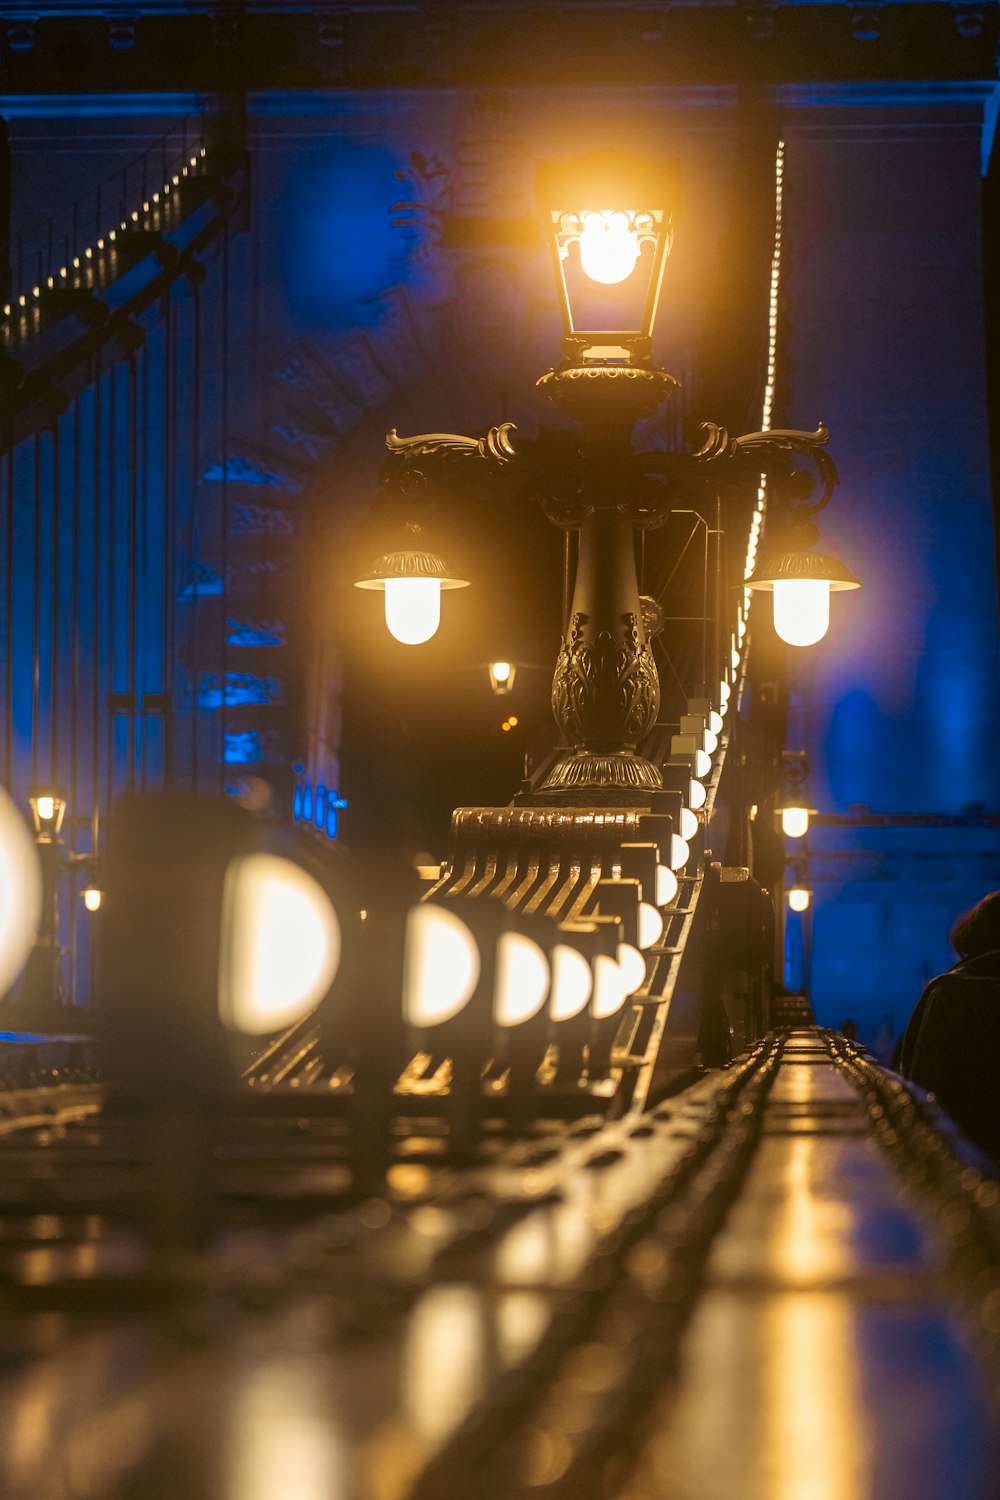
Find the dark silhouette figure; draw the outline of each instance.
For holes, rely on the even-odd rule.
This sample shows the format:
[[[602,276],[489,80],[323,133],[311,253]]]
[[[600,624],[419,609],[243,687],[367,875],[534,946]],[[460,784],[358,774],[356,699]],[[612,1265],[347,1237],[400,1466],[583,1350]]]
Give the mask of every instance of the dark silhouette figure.
[[[1000,892],[993,892],[956,920],[949,936],[960,962],[930,982],[917,1003],[903,1038],[899,1067],[903,1076],[934,1094],[969,1138],[991,1156],[1000,1157]]]

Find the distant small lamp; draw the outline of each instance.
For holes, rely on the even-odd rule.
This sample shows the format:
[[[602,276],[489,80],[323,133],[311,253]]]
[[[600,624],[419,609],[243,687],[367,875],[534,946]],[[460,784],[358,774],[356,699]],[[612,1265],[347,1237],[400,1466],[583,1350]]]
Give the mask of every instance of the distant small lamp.
[[[28,788],[28,799],[36,837],[39,842],[54,843],[58,838],[63,822],[67,805],[65,793],[59,788],[48,785],[35,785]]]
[[[495,660],[488,663],[488,670],[491,689],[496,696],[503,696],[510,692],[514,684],[516,673],[516,663],[504,660]]]
[[[808,832],[810,817],[817,810],[808,806],[803,792],[810,770],[808,759],[804,751],[786,751],[781,752],[781,797],[777,811],[780,817],[782,833],[790,839],[801,838]]]
[[[786,837],[793,838],[803,837],[808,831],[809,827],[810,813],[816,810],[797,805],[790,805],[780,808],[780,815],[782,832]]]
[[[597,152],[563,164],[543,164],[537,176],[540,207],[547,213],[556,267],[567,355],[577,363],[624,363],[641,365],[647,363],[665,265],[672,239],[671,210],[675,189],[672,176],[622,152]]]
[[[798,913],[803,913],[808,909],[811,903],[811,891],[806,887],[800,884],[796,884],[789,888],[787,895],[788,906],[791,911]]]
[[[838,558],[817,550],[821,536],[806,506],[793,508],[789,522],[783,524],[779,513],[779,535],[776,544],[769,545],[744,582],[749,590],[773,593],[773,618],[775,631],[782,640],[793,646],[805,647],[816,643],[824,637],[829,627],[831,592],[858,589],[861,583]],[[821,508],[823,501],[812,510]]]
[[[86,910],[91,913],[95,913],[100,910],[102,904],[103,892],[97,887],[93,885],[88,885],[82,889],[82,897]]]
[[[468,580],[456,578],[439,555],[414,545],[383,554],[376,559],[366,576],[355,583],[356,588],[384,592],[386,626],[395,639],[406,645],[418,645],[430,640],[440,625],[441,590],[468,587]],[[416,543],[420,534],[420,527],[411,524],[406,528]]]

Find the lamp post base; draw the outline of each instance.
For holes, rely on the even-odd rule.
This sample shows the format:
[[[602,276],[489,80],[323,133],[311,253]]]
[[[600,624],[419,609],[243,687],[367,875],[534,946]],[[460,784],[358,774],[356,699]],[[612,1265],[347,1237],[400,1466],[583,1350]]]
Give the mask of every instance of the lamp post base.
[[[661,772],[649,761],[630,750],[602,751],[591,751],[584,748],[576,748],[559,758],[539,788],[540,792],[562,791],[589,792],[597,790],[639,792],[662,790]]]

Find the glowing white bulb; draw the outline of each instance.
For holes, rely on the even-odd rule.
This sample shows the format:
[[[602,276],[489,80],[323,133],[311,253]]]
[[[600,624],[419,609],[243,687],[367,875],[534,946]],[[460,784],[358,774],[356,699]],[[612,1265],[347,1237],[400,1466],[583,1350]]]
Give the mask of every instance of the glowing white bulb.
[[[625,987],[625,996],[635,993],[646,983],[646,960],[639,949],[627,943],[619,943],[617,950],[617,959]]]
[[[10,797],[0,788],[0,996],[5,995],[23,966],[33,944],[41,912],[42,884],[38,851],[25,823]]]
[[[293,1023],[320,1001],[330,987],[339,966],[341,947],[340,927],[332,905],[320,884],[297,864],[275,855],[259,853],[235,859],[227,871],[224,889],[218,1001],[220,1018],[228,1028],[252,1035],[266,1034]]]
[[[704,750],[710,755],[714,754],[718,746],[718,732],[707,728],[704,733]]]
[[[494,679],[498,683],[505,683],[509,681],[512,669],[511,663],[504,661],[496,661],[491,664],[491,673]]]
[[[385,615],[387,627],[394,638],[404,644],[422,644],[434,636],[440,623],[440,582],[437,578],[388,578],[385,582]]]
[[[809,829],[809,810],[803,807],[786,807],[781,810],[781,819],[782,831],[787,837],[796,838],[804,836]]]
[[[731,665],[734,671],[738,668],[740,660],[740,655],[739,651],[734,644],[731,650],[730,657]]]
[[[101,890],[95,887],[89,886],[83,890],[82,895],[85,907],[89,912],[94,913],[100,909],[102,902],[102,894]]]
[[[678,883],[677,878],[672,869],[665,865],[658,863],[656,869],[656,903],[659,908],[669,905],[676,897],[678,890]]]
[[[709,731],[717,735],[721,733],[723,726],[723,718],[721,714],[715,710],[711,710],[708,717],[708,727]]]
[[[694,760],[693,769],[695,778],[702,779],[708,775],[711,769],[711,761],[707,752],[702,749],[697,749],[694,753]]]
[[[699,827],[697,818],[691,809],[682,806],[680,814],[679,831],[681,839],[689,843],[696,835]]]
[[[479,981],[481,965],[478,946],[470,929],[456,914],[439,905],[428,903],[414,907],[407,916],[403,970],[403,1014],[407,1024],[420,1028],[441,1024],[459,1013],[471,998]]]
[[[498,939],[493,1013],[496,1024],[506,1027],[518,1025],[530,1019],[540,1011],[548,994],[550,975],[549,963],[544,952],[534,941],[517,932],[504,932]]]
[[[727,681],[723,680],[719,683],[720,701],[724,706],[728,706],[731,694],[731,687]]]
[[[829,627],[829,584],[826,580],[789,579],[774,581],[774,627],[780,638],[792,646],[808,646],[822,639]]]
[[[591,1005],[591,1013],[596,1020],[605,1019],[617,1013],[624,1003],[627,994],[624,977],[619,964],[616,960],[605,954],[598,954],[594,961],[594,975]]]
[[[639,903],[639,948],[645,950],[658,943],[663,934],[664,926],[662,917],[658,908],[650,903],[644,901]]]
[[[634,270],[639,254],[638,237],[635,230],[629,228],[628,216],[622,212],[588,212],[584,217],[580,243],[581,267],[590,279],[602,284],[614,284],[625,280]]]
[[[552,1021],[559,1022],[571,1019],[583,1010],[590,998],[593,986],[593,974],[589,963],[580,952],[567,944],[557,943],[552,952],[552,970],[549,1012]]]
[[[671,834],[670,868],[675,871],[684,867],[687,863],[690,856],[690,851],[687,841],[675,834]]]
[[[689,786],[689,800],[691,808],[695,811],[700,810],[705,804],[707,797],[707,792],[703,783],[696,779],[691,779]]]
[[[791,887],[788,892],[788,906],[794,912],[801,913],[808,909],[810,904],[811,894],[808,889],[801,887]]]
[[[46,794],[38,797],[36,802],[37,814],[40,820],[44,822],[48,822],[53,818],[55,809],[55,798],[51,795]]]

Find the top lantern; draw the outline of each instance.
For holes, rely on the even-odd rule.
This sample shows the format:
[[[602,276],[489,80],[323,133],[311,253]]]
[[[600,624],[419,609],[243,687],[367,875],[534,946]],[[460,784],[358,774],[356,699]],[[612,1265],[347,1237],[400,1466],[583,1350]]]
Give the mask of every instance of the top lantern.
[[[609,151],[584,156],[565,164],[543,164],[538,169],[537,183],[540,203],[547,217],[557,272],[567,360],[576,365],[610,364],[648,366],[651,359],[651,341],[665,265],[672,241],[671,209],[676,196],[673,173],[623,153]]]

